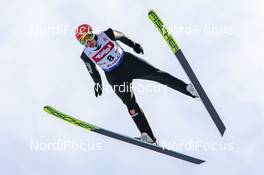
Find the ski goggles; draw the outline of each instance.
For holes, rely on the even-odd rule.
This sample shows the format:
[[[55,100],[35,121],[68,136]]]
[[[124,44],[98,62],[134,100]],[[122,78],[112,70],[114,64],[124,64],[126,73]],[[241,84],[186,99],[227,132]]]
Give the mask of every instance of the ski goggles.
[[[86,33],[85,35],[80,38],[80,40],[79,40],[82,45],[84,45],[88,43],[86,42],[92,41],[94,39],[95,35],[94,33],[88,32],[90,33]]]

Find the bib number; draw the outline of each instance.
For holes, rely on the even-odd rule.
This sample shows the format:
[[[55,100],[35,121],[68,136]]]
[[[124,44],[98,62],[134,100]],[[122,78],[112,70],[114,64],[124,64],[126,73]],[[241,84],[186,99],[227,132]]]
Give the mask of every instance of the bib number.
[[[111,55],[110,54],[107,58],[107,60],[112,61],[113,61],[114,57]]]

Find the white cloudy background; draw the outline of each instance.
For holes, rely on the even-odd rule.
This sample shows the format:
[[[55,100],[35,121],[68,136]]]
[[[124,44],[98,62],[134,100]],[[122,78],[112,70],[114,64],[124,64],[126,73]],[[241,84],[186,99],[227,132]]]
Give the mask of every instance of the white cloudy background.
[[[22,1],[15,0],[11,2],[2,2],[0,13],[1,24],[0,57],[0,112],[1,116],[0,133],[1,145],[0,154],[1,174],[20,175],[62,174],[66,175],[81,174],[187,174],[262,175],[264,171],[263,165],[264,107],[263,77],[264,73],[263,48],[264,39],[263,2],[259,0],[250,1],[226,0],[220,2],[207,0],[195,1],[161,1],[157,2],[129,1],[85,1],[81,0],[73,2],[47,0],[42,2],[32,0]],[[214,151],[199,148],[195,151],[181,150],[183,152],[206,160],[207,162],[198,166],[95,134],[53,118],[42,111],[43,106],[49,104],[82,119],[111,130],[135,137],[138,132],[121,101],[111,92],[106,92],[98,99],[94,96],[92,80],[79,56],[83,48],[76,42],[73,32],[60,33],[48,32],[37,33],[37,29],[65,25],[71,28],[85,22],[92,24],[98,29],[106,29],[110,27],[122,31],[144,47],[145,53],[142,57],[154,65],[176,76],[188,81],[179,64],[147,16],[148,10],[153,8],[157,10],[167,25],[171,27],[173,33],[227,127],[226,135],[222,138],[201,103],[184,96],[170,89],[165,93],[136,93],[138,101],[144,110],[160,142],[182,143],[199,141],[211,143],[233,144],[234,149],[230,151]],[[32,142],[53,143],[60,140],[78,143],[100,144],[101,151],[75,151],[71,150],[61,151],[35,151],[30,148]],[[219,34],[204,32],[188,33],[176,32],[177,26],[193,25],[231,27],[231,33]],[[158,85],[153,82],[136,80],[135,84]],[[108,83],[102,73],[104,86]]]

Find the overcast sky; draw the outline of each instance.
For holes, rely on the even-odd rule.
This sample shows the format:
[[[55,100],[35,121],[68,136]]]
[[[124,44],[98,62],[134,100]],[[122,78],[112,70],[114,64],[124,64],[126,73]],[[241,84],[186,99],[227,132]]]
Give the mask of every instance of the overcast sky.
[[[1,89],[0,112],[1,116],[0,133],[1,140],[0,161],[2,174],[38,175],[55,174],[61,175],[84,174],[138,174],[190,174],[260,175],[264,173],[263,163],[264,111],[264,78],[263,45],[264,41],[263,2],[259,0],[247,1],[232,0],[214,1],[205,0],[197,1],[157,1],[147,2],[131,0],[97,1],[81,1],[70,2],[49,0],[40,2],[31,0],[23,1],[15,0],[11,2],[2,2],[0,9],[0,30],[1,34],[0,47],[0,75]],[[201,103],[168,88],[161,93],[136,91],[137,100],[144,111],[160,143],[170,144],[174,150],[206,160],[207,162],[199,166],[173,158],[89,132],[52,117],[42,111],[43,105],[51,105],[78,118],[110,130],[131,136],[138,136],[138,132],[124,105],[107,86],[107,82],[101,70],[105,90],[100,98],[95,98],[93,90],[93,82],[79,56],[83,48],[76,40],[73,31],[78,24],[87,23],[92,24],[97,32],[111,27],[122,32],[143,46],[145,53],[141,57],[160,69],[164,70],[189,83],[189,81],[173,54],[147,16],[149,9],[155,9],[163,19],[180,45],[184,53],[227,128],[224,138],[221,138],[209,115]],[[158,84],[150,81],[136,80],[134,85],[143,86],[158,86]],[[53,146],[65,143],[78,147],[57,150]],[[86,150],[78,149],[79,144],[86,145]],[[37,145],[42,145],[42,149],[36,150]],[[133,50],[122,45],[128,52]]]

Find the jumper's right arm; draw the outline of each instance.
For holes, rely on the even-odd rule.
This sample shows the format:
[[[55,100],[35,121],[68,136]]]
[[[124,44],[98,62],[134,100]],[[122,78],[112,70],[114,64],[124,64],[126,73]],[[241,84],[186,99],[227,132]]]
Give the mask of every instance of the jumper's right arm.
[[[96,85],[98,82],[101,86],[102,82],[101,77],[99,72],[96,67],[95,63],[94,63],[86,56],[84,52],[82,52],[81,58],[84,62],[86,66],[88,71],[90,74],[92,78]]]

